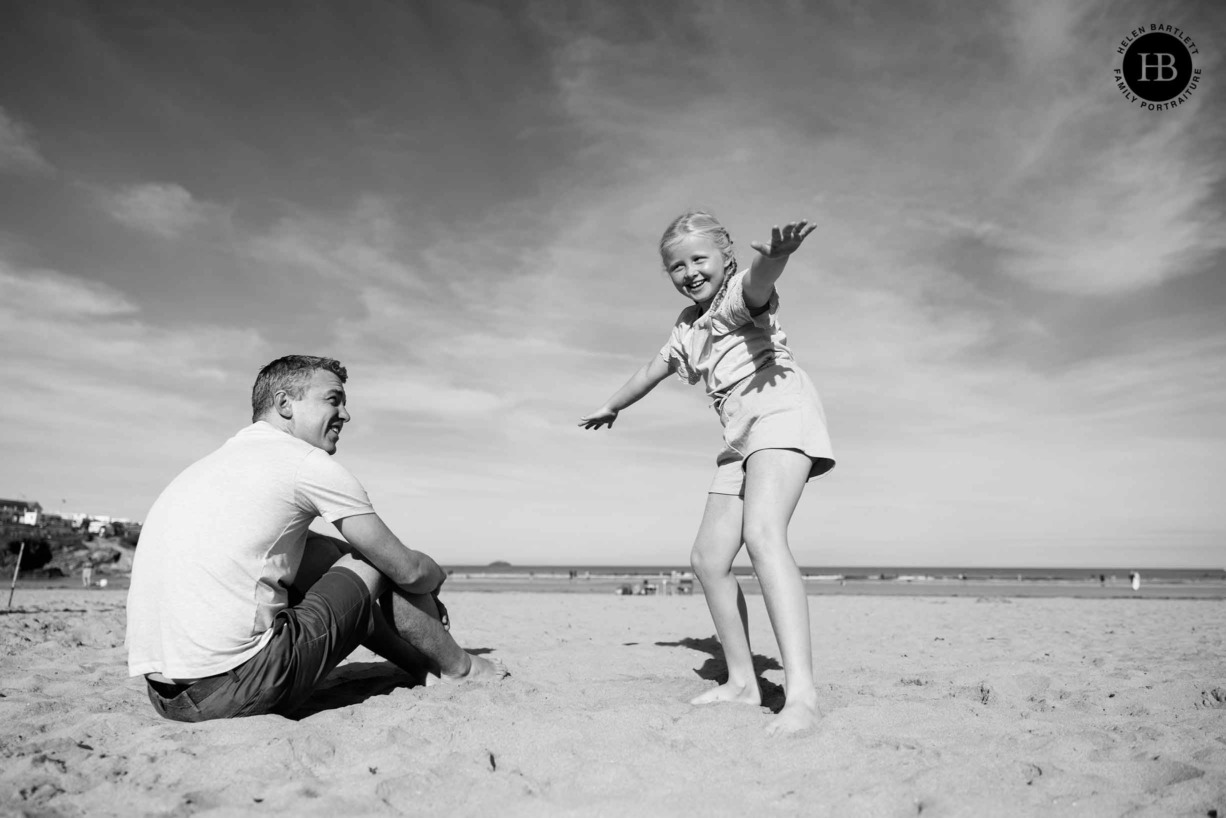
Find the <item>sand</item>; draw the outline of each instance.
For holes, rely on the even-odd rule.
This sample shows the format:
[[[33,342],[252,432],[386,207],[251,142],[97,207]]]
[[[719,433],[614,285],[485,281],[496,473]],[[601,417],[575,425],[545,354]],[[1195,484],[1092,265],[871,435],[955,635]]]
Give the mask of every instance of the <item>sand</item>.
[[[760,596],[750,596],[751,632],[770,706],[688,706],[723,670],[702,597],[629,597],[599,594],[452,592],[447,598],[460,644],[504,659],[514,676],[494,686],[408,688],[398,671],[362,649],[337,670],[300,719],[269,716],[192,725],[163,721],[152,712],[139,681],[125,677],[123,589],[19,589],[11,610],[0,612],[0,815],[204,815],[558,815],[1189,816],[1226,815],[1226,672],[1222,600],[821,596],[811,597],[816,676],[825,711],[818,729],[798,737],[770,740],[763,730],[779,705],[782,674]]]

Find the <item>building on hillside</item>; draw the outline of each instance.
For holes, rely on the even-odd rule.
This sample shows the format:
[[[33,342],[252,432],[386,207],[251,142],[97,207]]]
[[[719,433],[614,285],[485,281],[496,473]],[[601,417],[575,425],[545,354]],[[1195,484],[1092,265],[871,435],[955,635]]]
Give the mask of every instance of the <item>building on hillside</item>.
[[[0,522],[35,526],[39,524],[42,508],[40,503],[22,500],[0,499]]]

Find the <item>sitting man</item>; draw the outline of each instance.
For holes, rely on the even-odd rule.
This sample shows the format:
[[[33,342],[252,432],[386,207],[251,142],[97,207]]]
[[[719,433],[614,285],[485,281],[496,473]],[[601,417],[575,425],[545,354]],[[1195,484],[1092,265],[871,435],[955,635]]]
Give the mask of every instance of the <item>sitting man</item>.
[[[180,474],[160,495],[147,516],[134,561],[127,605],[127,641],[130,676],[144,675],[153,707],[166,718],[184,721],[294,712],[336,665],[361,643],[410,672],[418,682],[430,674],[442,681],[497,680],[508,674],[501,663],[466,653],[450,636],[436,596],[446,574],[431,557],[403,545],[376,514],[362,485],[341,465],[332,460],[343,425],[350,420],[344,388],[348,373],[335,359],[289,355],[262,368],[252,392],[253,424]],[[307,529],[316,516],[335,524],[348,542],[311,534]]]

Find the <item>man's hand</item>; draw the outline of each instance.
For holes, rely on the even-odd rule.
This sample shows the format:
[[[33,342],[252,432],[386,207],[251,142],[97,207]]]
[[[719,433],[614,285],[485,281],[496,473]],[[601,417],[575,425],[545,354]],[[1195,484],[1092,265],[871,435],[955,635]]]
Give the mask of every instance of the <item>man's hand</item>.
[[[767,259],[775,259],[789,256],[798,249],[805,239],[816,229],[816,225],[810,225],[806,219],[798,222],[786,224],[781,230],[778,226],[773,226],[770,244],[766,245],[759,242],[751,242],[751,247]]]
[[[438,613],[439,619],[445,630],[449,631],[450,627],[450,623],[448,610],[441,601],[438,588],[431,594]]]

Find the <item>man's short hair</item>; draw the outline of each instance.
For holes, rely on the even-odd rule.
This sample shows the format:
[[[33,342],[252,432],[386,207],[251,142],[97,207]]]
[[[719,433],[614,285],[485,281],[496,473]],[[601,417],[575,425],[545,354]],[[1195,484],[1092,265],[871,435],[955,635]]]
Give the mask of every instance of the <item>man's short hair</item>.
[[[272,361],[260,370],[252,390],[253,422],[257,421],[272,408],[275,394],[279,391],[285,391],[293,400],[302,398],[315,370],[324,370],[334,373],[343,384],[347,379],[347,371],[339,361],[326,357],[290,355]]]

